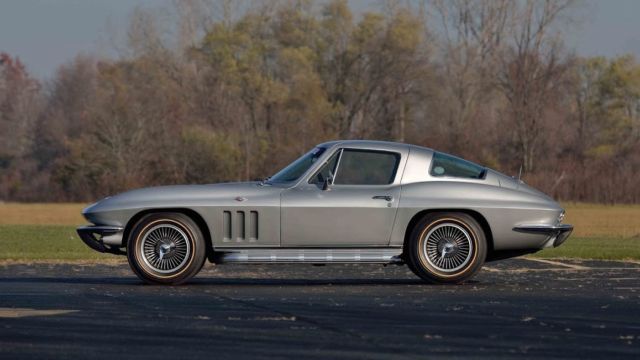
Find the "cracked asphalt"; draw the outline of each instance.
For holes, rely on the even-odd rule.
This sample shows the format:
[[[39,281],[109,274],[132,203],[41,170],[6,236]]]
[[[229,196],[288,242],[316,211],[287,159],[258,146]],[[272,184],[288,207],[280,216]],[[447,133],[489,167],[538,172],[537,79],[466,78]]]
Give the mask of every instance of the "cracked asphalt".
[[[242,265],[206,266],[202,273],[186,286],[168,287],[143,285],[131,272],[126,264],[102,265],[56,264],[0,264],[0,358],[15,359],[89,358],[94,359],[132,358],[141,359],[170,358],[346,358],[369,359],[447,357],[494,358],[517,357],[538,358],[640,358],[640,263],[605,261],[541,261],[514,259],[487,265],[473,281],[462,285],[440,286],[424,284],[404,266],[354,265]]]

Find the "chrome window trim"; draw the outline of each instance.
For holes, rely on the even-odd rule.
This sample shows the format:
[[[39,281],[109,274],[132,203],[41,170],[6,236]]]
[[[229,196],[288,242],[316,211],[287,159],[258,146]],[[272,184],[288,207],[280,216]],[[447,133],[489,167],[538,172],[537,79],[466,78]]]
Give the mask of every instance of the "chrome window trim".
[[[337,163],[332,186],[344,186],[361,187],[366,186],[371,187],[390,186],[397,182],[397,178],[398,172],[402,158],[402,154],[398,152],[389,150],[384,150],[361,148],[353,148],[345,147],[339,149],[340,153],[339,158]],[[340,162],[344,152],[344,150],[350,151],[351,150],[357,152],[382,153],[391,154],[396,156],[395,168],[392,178],[391,176],[392,181],[387,183],[381,184],[335,184],[335,181],[337,178]]]
[[[402,185],[401,179],[404,174],[404,171],[409,163],[409,156],[411,145],[371,141],[373,144],[361,147],[356,145],[365,141],[360,140],[345,140],[341,141],[336,141],[328,142],[317,145],[319,147],[326,147],[327,151],[318,159],[317,163],[296,181],[285,184],[274,184],[285,189],[291,189],[299,187],[316,186],[308,181],[316,173],[329,157],[335,154],[335,150],[329,154],[332,149],[351,149],[358,150],[379,151],[400,154],[400,159],[394,180],[389,186],[394,185]],[[398,176],[400,173],[402,176]]]
[[[337,177],[338,172],[341,160],[344,150],[344,148],[339,148],[338,150],[339,152],[337,161],[334,170],[333,168],[333,173],[332,186],[335,182],[335,180]]]
[[[331,154],[326,160],[322,161],[320,166],[316,169],[311,174],[306,182],[306,184],[318,185],[315,181],[315,179],[324,166],[327,165],[333,156],[339,153],[338,158],[336,162],[336,164],[332,170],[332,172],[335,178],[336,171],[338,167],[340,158],[341,156],[342,149],[341,148],[337,150],[332,152]]]

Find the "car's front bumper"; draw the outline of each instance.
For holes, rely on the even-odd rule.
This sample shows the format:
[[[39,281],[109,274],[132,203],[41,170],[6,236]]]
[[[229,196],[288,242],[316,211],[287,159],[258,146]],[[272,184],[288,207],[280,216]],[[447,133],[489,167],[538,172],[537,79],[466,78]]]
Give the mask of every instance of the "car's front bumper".
[[[116,254],[126,254],[120,248],[123,244],[123,233],[124,229],[122,227],[114,226],[109,226],[89,225],[77,228],[78,234],[84,243],[92,249],[100,252],[104,252]]]
[[[573,226],[568,224],[546,225],[540,225],[537,224],[533,225],[520,225],[513,228],[514,231],[518,232],[534,234],[538,234],[547,235],[547,239],[544,244],[543,248],[553,247],[557,247],[564,243],[570,235],[573,230]]]

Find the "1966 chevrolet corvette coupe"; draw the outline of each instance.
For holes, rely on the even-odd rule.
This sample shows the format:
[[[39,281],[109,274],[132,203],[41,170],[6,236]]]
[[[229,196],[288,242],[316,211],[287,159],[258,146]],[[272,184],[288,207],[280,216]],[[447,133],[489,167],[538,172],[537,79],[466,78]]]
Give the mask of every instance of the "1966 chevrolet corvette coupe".
[[[84,209],[83,216],[94,225],[79,227],[78,233],[86,244],[96,251],[127,255],[131,268],[145,282],[160,284],[177,284],[187,281],[199,272],[207,259],[214,263],[358,263],[405,264],[422,279],[436,283],[457,283],[473,277],[487,261],[506,258],[561,245],[569,236],[574,227],[562,223],[564,211],[553,199],[515,179],[459,158],[419,146],[397,143],[369,141],[335,141],[321,144],[271,177],[261,182],[227,183],[211,185],[170,186],[139,189],[106,198]]]

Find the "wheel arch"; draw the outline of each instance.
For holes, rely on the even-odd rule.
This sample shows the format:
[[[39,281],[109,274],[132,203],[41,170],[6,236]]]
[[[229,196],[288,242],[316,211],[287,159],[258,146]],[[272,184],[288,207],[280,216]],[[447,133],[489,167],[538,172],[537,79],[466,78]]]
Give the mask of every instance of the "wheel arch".
[[[195,210],[187,208],[153,208],[151,209],[147,209],[140,211],[130,218],[125,227],[123,234],[123,239],[122,246],[126,247],[128,242],[129,236],[135,225],[140,219],[146,215],[156,213],[179,213],[187,216],[196,223],[204,237],[204,239],[206,246],[206,256],[209,261],[212,262],[214,253],[212,243],[212,237],[208,225],[202,216]]]
[[[487,256],[493,253],[494,249],[493,237],[490,225],[484,216],[480,213],[474,210],[461,208],[438,208],[436,209],[427,209],[417,212],[410,220],[405,230],[404,238],[403,249],[407,249],[411,234],[414,228],[421,219],[428,214],[448,212],[464,213],[474,218],[480,225],[484,232],[487,242]]]

